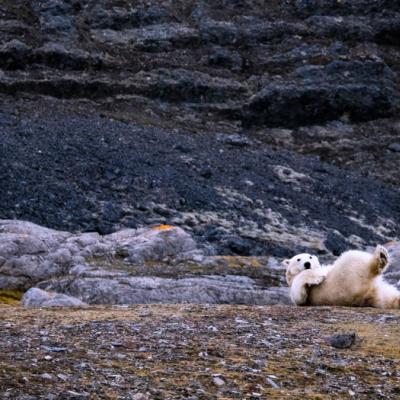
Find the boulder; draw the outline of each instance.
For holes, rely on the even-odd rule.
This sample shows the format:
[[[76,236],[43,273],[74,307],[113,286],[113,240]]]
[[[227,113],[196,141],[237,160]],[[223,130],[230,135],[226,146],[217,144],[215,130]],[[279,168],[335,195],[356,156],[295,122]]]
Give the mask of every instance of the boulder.
[[[77,298],[66,295],[54,292],[50,292],[42,290],[38,288],[30,288],[24,295],[21,300],[23,305],[30,308],[41,307],[84,307],[88,305]]]
[[[13,220],[1,220],[0,225],[0,289],[27,289],[39,282],[54,277],[68,274],[71,268],[85,262],[88,258],[103,256],[112,257],[116,254],[130,262],[137,263],[154,260],[162,260],[168,257],[183,257],[198,254],[194,240],[180,228],[164,225],[151,228],[121,230],[113,234],[103,236],[96,233],[84,233],[75,235],[71,233],[58,231],[39,226],[30,222]]]
[[[118,244],[118,251],[122,252],[126,251],[128,255],[127,261],[138,264],[143,262],[152,260],[156,261],[160,261],[168,257],[175,257],[188,253],[193,253],[196,249],[196,244],[190,235],[180,228],[167,225],[161,225],[152,229],[148,230],[137,236],[134,242],[130,238],[124,242],[120,242],[119,239],[124,233],[124,231],[109,235],[107,240],[115,240]]]

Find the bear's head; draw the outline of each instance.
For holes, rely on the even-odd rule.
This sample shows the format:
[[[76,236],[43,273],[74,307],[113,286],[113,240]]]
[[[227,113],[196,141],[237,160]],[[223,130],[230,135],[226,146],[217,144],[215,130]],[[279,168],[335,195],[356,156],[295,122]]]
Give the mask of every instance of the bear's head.
[[[283,264],[286,268],[286,279],[289,286],[290,286],[295,276],[301,272],[308,269],[312,269],[321,268],[321,265],[319,261],[318,257],[311,255],[307,253],[302,253],[295,256],[290,259],[284,259]]]

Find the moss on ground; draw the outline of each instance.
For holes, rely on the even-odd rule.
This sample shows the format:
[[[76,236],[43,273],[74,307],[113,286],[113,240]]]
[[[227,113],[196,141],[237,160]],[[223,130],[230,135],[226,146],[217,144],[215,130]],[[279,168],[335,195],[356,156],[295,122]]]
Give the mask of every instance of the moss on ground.
[[[0,289],[0,304],[5,304],[14,305],[19,304],[20,301],[22,297],[23,293],[22,291],[10,290]]]

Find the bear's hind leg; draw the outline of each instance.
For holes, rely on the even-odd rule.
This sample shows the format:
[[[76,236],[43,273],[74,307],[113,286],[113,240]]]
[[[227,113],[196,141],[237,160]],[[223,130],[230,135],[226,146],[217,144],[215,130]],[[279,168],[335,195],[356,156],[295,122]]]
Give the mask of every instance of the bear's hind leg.
[[[378,245],[375,249],[370,265],[370,270],[373,275],[377,275],[381,274],[388,265],[389,263],[389,255],[387,250],[384,246],[380,245]]]
[[[373,299],[373,306],[375,307],[389,309],[400,309],[400,291],[395,287],[386,282],[379,276],[375,282],[375,285]]]

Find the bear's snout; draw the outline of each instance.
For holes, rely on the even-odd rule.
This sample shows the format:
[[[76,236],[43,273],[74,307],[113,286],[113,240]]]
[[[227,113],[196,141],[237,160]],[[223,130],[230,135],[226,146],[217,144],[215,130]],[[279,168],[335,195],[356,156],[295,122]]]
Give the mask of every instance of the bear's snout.
[[[310,269],[311,265],[311,263],[307,261],[307,262],[304,263],[305,270],[306,269]]]

